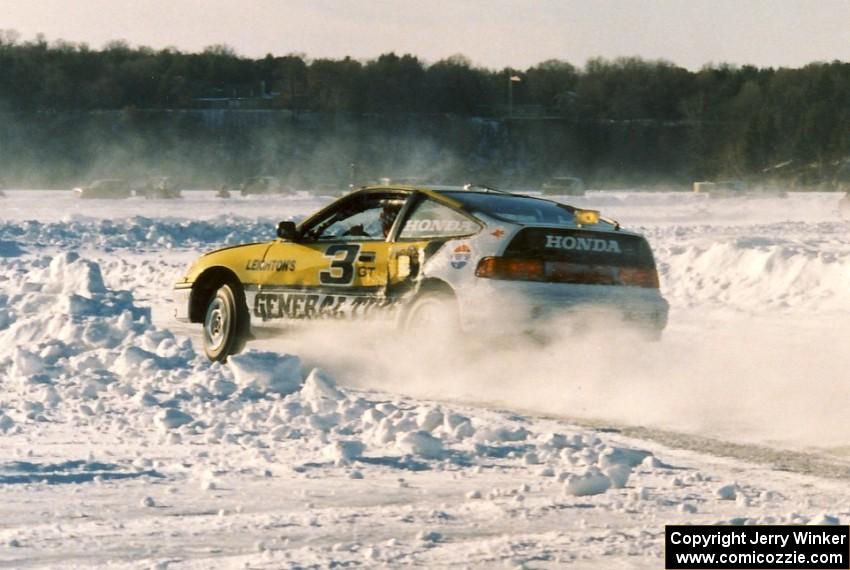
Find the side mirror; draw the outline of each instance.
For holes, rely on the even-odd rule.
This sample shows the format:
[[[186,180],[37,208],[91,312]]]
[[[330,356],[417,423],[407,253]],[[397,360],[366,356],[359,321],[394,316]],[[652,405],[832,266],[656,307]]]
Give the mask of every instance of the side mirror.
[[[291,221],[282,221],[278,223],[277,232],[277,237],[286,240],[291,241],[295,241],[297,237],[297,232],[295,223]]]

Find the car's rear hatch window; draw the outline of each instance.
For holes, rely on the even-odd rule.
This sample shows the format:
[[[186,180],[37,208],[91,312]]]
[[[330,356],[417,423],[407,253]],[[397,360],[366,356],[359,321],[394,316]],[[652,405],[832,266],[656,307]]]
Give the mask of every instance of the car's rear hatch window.
[[[616,232],[601,232],[576,229],[538,228],[526,228],[518,232],[507,248],[503,256],[531,258],[556,261],[566,261],[587,265],[609,265],[619,267],[639,267],[644,268],[655,267],[654,259],[650,248],[644,237]]]
[[[516,235],[501,257],[488,257],[481,260],[476,270],[476,275],[483,278],[597,285],[616,285],[659,288],[658,277],[652,253],[644,237],[616,232],[603,232],[574,229],[542,228],[525,228]]]
[[[507,222],[526,224],[565,224],[573,222],[575,208],[547,200],[526,196],[497,193],[487,193],[450,191],[443,194],[462,203],[467,210],[474,212],[480,212]]]

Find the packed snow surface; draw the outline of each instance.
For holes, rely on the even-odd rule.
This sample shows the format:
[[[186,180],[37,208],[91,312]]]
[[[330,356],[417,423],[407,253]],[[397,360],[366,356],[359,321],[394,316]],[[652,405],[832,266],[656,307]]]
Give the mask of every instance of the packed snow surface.
[[[615,330],[559,340],[482,345],[469,338],[450,349],[427,338],[411,343],[378,330],[318,328],[255,344],[225,365],[211,364],[197,350],[190,328],[170,320],[170,286],[198,253],[227,244],[268,240],[278,219],[299,219],[329,200],[307,196],[219,200],[208,192],[186,192],[183,201],[75,201],[68,193],[11,191],[0,202],[0,510],[0,568],[302,568],[335,566],[514,567],[661,567],[664,524],[835,524],[850,521],[846,481],[832,472],[775,470],[758,458],[727,458],[722,442],[709,450],[665,444],[651,432],[711,436],[717,441],[771,446],[774,458],[802,450],[813,455],[812,465],[846,465],[847,356],[846,343],[850,260],[846,237],[850,224],[838,217],[834,194],[792,194],[786,199],[711,200],[690,194],[594,192],[570,202],[597,209],[648,235],[659,263],[663,292],[672,305],[670,325],[661,343],[647,343]],[[650,428],[644,438],[634,436],[634,425]]]

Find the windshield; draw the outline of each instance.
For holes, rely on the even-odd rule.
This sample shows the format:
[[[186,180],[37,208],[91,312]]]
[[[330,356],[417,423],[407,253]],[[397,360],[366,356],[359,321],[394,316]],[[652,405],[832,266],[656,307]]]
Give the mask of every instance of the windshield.
[[[574,207],[534,198],[514,195],[490,193],[483,193],[460,191],[451,191],[444,194],[464,204],[469,210],[476,211],[507,221],[525,223],[567,224],[572,222],[574,218]]]

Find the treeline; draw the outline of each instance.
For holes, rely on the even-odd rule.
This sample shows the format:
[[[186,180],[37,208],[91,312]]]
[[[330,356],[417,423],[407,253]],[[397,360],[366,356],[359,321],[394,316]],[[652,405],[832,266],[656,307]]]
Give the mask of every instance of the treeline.
[[[200,53],[186,53],[173,49],[155,50],[115,41],[100,49],[59,41],[21,41],[15,32],[0,32],[0,111],[22,112],[208,108],[214,106],[368,115],[413,114],[446,114],[462,117],[488,117],[510,122],[539,120],[562,121],[579,141],[607,150],[604,145],[617,143],[616,138],[599,140],[600,125],[613,124],[621,132],[631,124],[674,129],[676,145],[684,141],[690,175],[745,176],[791,160],[799,168],[827,169],[850,156],[850,62],[814,63],[798,69],[783,69],[711,65],[693,73],[668,62],[626,58],[613,60],[593,59],[581,68],[560,60],[547,61],[526,69],[485,69],[458,55],[429,64],[412,55],[385,54],[365,62],[349,59],[312,59],[296,54],[251,59],[239,56],[226,46],[213,46]],[[654,144],[664,144],[664,136],[656,136]]]

